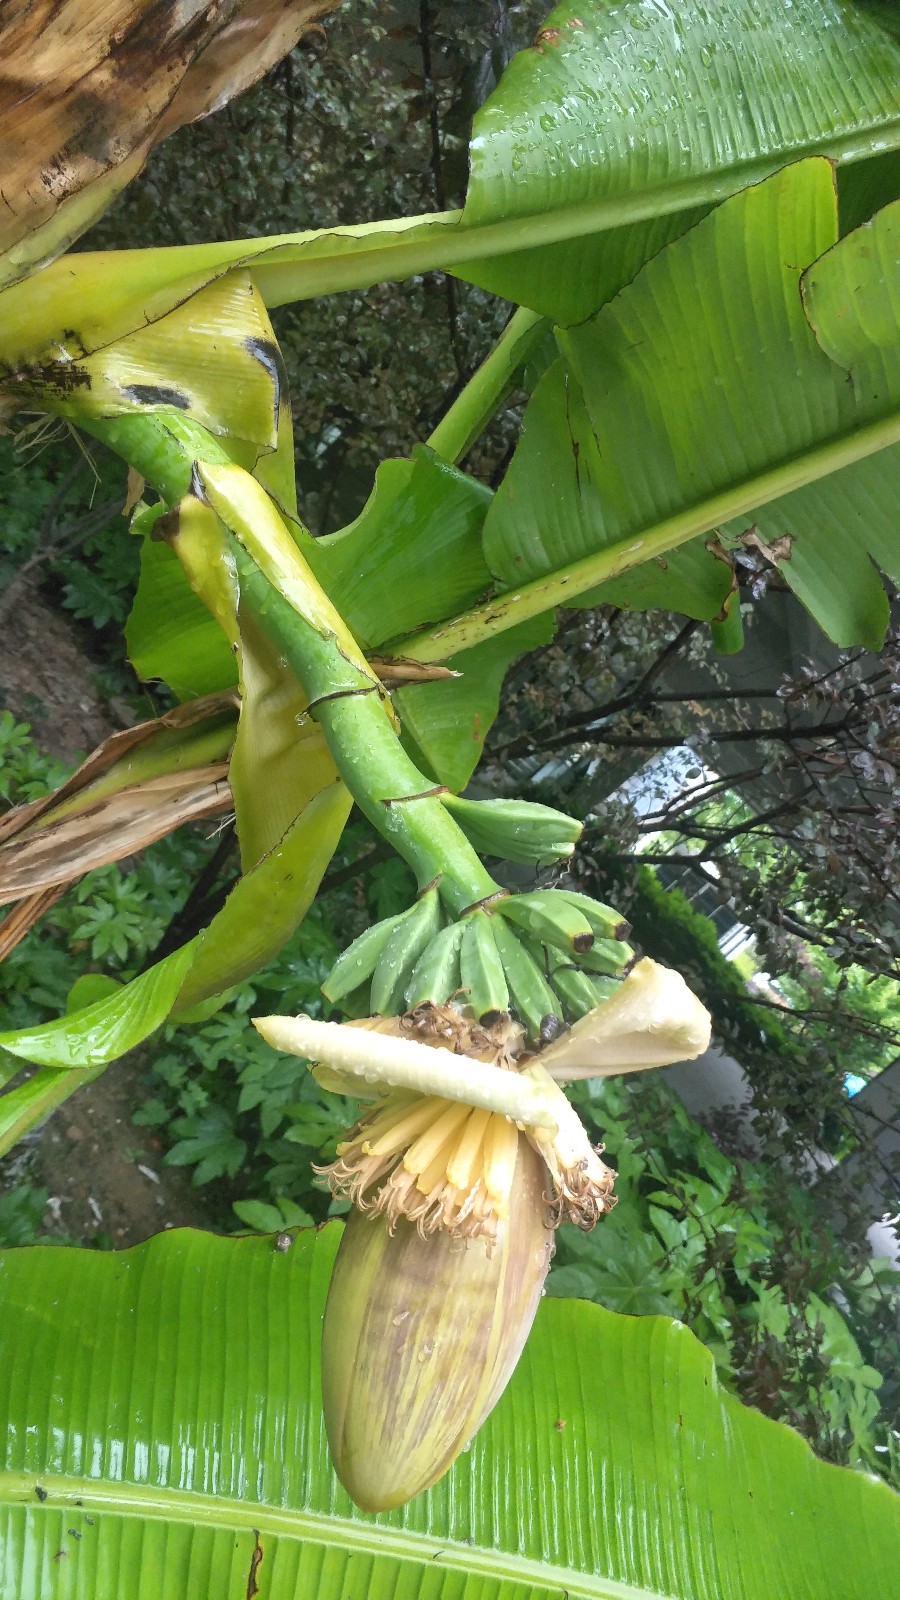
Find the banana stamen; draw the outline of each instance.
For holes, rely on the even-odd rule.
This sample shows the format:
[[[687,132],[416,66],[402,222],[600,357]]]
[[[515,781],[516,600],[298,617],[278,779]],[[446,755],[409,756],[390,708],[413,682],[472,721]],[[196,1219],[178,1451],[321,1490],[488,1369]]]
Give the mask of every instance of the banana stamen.
[[[434,1027],[424,1054],[434,1061],[434,1092],[417,1095],[407,1087],[395,1090],[363,1116],[337,1148],[337,1160],[319,1171],[337,1197],[348,1198],[360,1209],[384,1215],[392,1232],[403,1218],[414,1225],[424,1238],[442,1229],[459,1239],[483,1238],[490,1250],[499,1223],[508,1219],[520,1138],[526,1136],[545,1164],[551,1182],[555,1221],[568,1220],[587,1230],[614,1205],[614,1174],[592,1146],[577,1114],[538,1056],[518,1062],[511,1054],[503,1070],[490,1062],[454,1056],[454,1068],[465,1063],[469,1074],[496,1074],[513,1092],[504,1091],[500,1105],[485,1106],[480,1092],[468,1102],[457,1086],[452,1099],[442,1093],[446,1054],[442,1028]],[[507,1109],[507,1100],[528,1104],[529,1116],[521,1121]],[[495,1044],[494,1062],[506,1057],[509,1044]],[[393,1039],[394,1047],[410,1049],[408,1041]],[[426,1017],[417,1019],[424,1032]]]

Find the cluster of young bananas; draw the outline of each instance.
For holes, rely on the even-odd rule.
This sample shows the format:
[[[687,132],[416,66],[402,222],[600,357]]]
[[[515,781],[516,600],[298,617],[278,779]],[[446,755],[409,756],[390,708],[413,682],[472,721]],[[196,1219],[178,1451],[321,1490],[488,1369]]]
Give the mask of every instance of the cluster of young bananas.
[[[428,1002],[439,1006],[459,996],[479,1020],[507,1010],[518,1016],[531,1040],[540,1038],[549,1017],[572,1023],[608,998],[635,958],[626,938],[629,929],[615,910],[575,891],[557,889],[499,896],[454,920],[445,919],[437,887],[430,887],[410,909],[373,925],[343,952],[323,985],[324,996],[351,1015],[396,1015]]]

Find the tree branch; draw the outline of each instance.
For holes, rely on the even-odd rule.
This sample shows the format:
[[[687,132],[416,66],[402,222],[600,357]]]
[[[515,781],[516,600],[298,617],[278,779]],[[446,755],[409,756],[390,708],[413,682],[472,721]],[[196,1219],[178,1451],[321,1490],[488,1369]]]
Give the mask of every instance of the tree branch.
[[[634,686],[606,703],[587,712],[573,713],[561,721],[564,728],[575,728],[601,720],[635,706],[700,625],[695,619],[690,619],[667,644]],[[556,748],[553,739],[542,739],[540,735],[523,734],[502,747],[499,754],[505,758],[528,753],[534,750]],[[574,738],[559,735],[557,741],[562,744],[575,742]]]
[[[900,1039],[900,1031],[888,1026],[880,1027],[876,1024],[866,1023],[855,1013],[848,1011],[842,1012],[819,1008],[807,1008],[799,1009],[787,1004],[780,1004],[757,995],[743,994],[736,997],[743,1003],[770,1009],[800,1020],[812,1020],[829,1022],[834,1026],[845,1024],[857,1032],[885,1043]]]
[[[573,743],[591,742],[611,748],[636,749],[666,749],[675,748],[685,744],[686,734],[679,732],[657,735],[625,734],[606,734],[602,730],[589,727],[583,730],[581,737],[568,731],[532,742],[532,749],[543,751],[564,747]],[[706,732],[705,739],[713,743],[776,742],[792,745],[812,740],[825,740],[847,730],[850,718],[846,717],[836,722],[800,727],[749,728]],[[696,745],[691,745],[692,749],[703,759]],[[517,753],[510,748],[509,754]]]

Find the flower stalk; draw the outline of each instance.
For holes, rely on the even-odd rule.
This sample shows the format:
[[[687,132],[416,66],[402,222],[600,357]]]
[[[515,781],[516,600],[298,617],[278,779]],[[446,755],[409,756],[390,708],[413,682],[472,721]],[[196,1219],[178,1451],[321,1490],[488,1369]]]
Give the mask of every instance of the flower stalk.
[[[456,915],[475,902],[501,892],[461,830],[433,792],[433,782],[421,773],[402,748],[376,674],[369,668],[297,547],[282,543],[277,555],[290,563],[291,599],[277,586],[275,560],[265,573],[241,540],[241,508],[221,490],[224,470],[254,489],[255,527],[259,540],[253,555],[265,559],[266,526],[262,526],[263,500],[276,518],[274,505],[249,475],[241,473],[223,444],[192,419],[148,414],[109,419],[87,418],[82,425],[117,451],[174,507],[204,477],[220,486],[210,497],[232,536],[242,601],[302,685],[343,778],[360,809],[412,867],[421,888],[439,878],[439,892],[448,909]]]

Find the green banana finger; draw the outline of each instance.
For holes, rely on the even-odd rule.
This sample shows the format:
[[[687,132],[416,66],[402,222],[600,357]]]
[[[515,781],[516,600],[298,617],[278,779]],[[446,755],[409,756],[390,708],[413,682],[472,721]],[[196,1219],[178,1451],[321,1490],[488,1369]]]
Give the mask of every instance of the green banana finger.
[[[634,958],[634,951],[630,945],[621,941],[597,939],[589,951],[581,953],[578,957],[578,962],[587,972],[612,976],[619,976]]]
[[[508,1010],[509,992],[503,966],[495,941],[491,918],[482,910],[473,913],[466,919],[464,935],[460,949],[460,971],[462,988],[468,991],[468,1002],[477,1019],[491,1012]]]
[[[453,922],[435,936],[419,958],[411,974],[406,991],[406,1002],[411,1008],[428,1001],[438,1005],[449,999],[460,987],[460,948],[465,930],[465,923]]]
[[[584,913],[561,896],[558,891],[540,890],[529,893],[512,895],[496,902],[495,912],[505,917],[542,942],[571,954],[589,950],[594,941],[594,932]]]
[[[522,940],[527,952],[540,969],[556,1000],[556,1015],[566,1014],[572,1020],[601,1004],[615,992],[620,982],[620,978],[586,972],[581,964],[583,957],[567,958],[558,950],[547,947],[526,936]]]
[[[631,932],[630,926],[616,909],[597,901],[591,897],[576,891],[560,888],[556,892],[582,912],[598,938],[610,938],[614,940],[626,940]]]
[[[563,1002],[568,1020],[575,1021],[601,1003],[601,998],[594,980],[586,973],[573,966],[561,964],[550,973],[550,981]]]
[[[510,799],[475,801],[448,794],[443,801],[475,849],[481,854],[497,856],[509,861],[531,865],[539,865],[571,857],[584,826],[565,814],[542,804]]]
[[[383,948],[372,977],[370,1003],[371,1013],[386,1016],[395,1015],[402,1011],[407,986],[417,962],[440,928],[440,904],[436,888],[432,888],[425,893],[393,930]]]
[[[338,958],[321,987],[326,998],[337,1003],[370,979],[377,965],[383,949],[398,925],[411,915],[411,910],[407,910],[374,924],[349,945]]]
[[[539,1038],[542,1021],[549,1015],[561,1016],[561,1003],[542,973],[542,968],[526,948],[512,927],[500,918],[495,916],[492,926],[496,947],[502,963],[515,1009],[532,1040]]]
[[[597,996],[596,1004],[601,1005],[615,994],[620,984],[620,979],[607,976],[592,976],[591,980]]]

